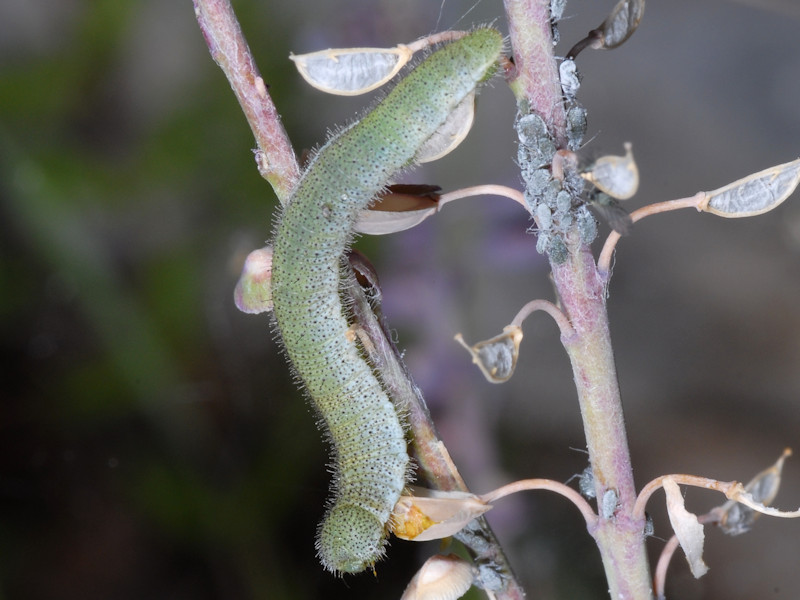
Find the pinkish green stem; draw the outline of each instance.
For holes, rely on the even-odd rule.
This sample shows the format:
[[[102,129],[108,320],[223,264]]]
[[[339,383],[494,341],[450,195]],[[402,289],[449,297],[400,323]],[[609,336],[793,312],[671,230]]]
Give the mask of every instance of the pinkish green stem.
[[[292,147],[264,81],[259,72],[232,8],[228,0],[194,0],[196,18],[212,56],[227,77],[254,134],[258,147],[257,162],[260,173],[272,186],[279,199],[284,203],[291,194],[299,177],[299,167]]]
[[[588,527],[599,548],[607,577],[610,597],[615,600],[652,600],[652,586],[644,541],[645,518],[633,513],[636,495],[605,305],[605,281],[598,271],[589,247],[581,242],[577,226],[565,231],[565,242],[570,250],[564,262],[550,261],[562,310],[571,323],[575,333],[562,339],[572,365],[594,478],[600,518]],[[516,69],[511,84],[517,99],[520,113],[537,113],[545,122],[558,148],[566,148],[566,119],[556,60],[553,51],[549,8],[551,0],[505,0]]]
[[[644,541],[645,518],[634,514],[636,495],[604,299],[604,282],[597,270],[589,248],[585,247],[572,247],[568,260],[560,265],[553,264],[553,274],[563,310],[571,321],[575,334],[563,341],[572,365],[600,511],[600,518],[590,530],[599,547],[607,576],[611,598],[625,600],[646,600],[652,598],[652,588]],[[613,500],[609,508],[602,509],[604,497]]]

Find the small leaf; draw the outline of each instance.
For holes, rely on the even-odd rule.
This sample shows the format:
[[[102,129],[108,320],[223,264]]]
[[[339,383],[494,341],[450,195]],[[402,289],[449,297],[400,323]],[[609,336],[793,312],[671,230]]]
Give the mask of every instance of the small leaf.
[[[523,336],[521,328],[516,325],[508,325],[503,329],[503,333],[488,340],[470,346],[465,343],[461,334],[456,335],[455,339],[471,354],[473,363],[477,364],[488,381],[494,383],[502,383],[508,380],[513,374],[517,360],[521,341]]]
[[[753,500],[766,506],[772,503],[779,490],[783,465],[786,458],[791,455],[791,451],[787,448],[775,464],[761,472],[745,486],[745,490],[751,495]],[[733,536],[743,534],[751,529],[759,513],[752,509],[739,503],[734,500],[730,500],[720,507],[721,517],[719,524],[724,533]]]
[[[465,594],[472,585],[474,577],[473,568],[470,563],[454,554],[446,555],[436,555],[428,559],[414,576],[404,592],[400,600],[455,600]]]
[[[234,290],[234,299],[237,307],[242,313],[255,314],[271,311],[273,306],[271,292],[272,258],[272,249],[269,245],[260,249],[251,252],[246,259],[239,279]]]
[[[466,137],[473,125],[475,110],[475,91],[473,90],[455,107],[446,120],[418,151],[415,160],[420,163],[431,162],[448,154],[456,148]]]
[[[331,49],[300,55],[289,55],[300,73],[307,82],[315,88],[327,93],[339,95],[359,95],[375,89],[385,84],[394,77],[411,58],[413,52],[406,46],[400,45],[394,48],[365,48]]]
[[[604,48],[611,49],[618,47],[628,39],[634,32],[637,28],[643,16],[645,5],[645,0],[620,0],[606,19],[598,29],[602,34]]]
[[[676,536],[685,554],[692,573],[695,578],[701,577],[708,571],[708,567],[703,561],[702,557],[704,541],[704,531],[696,516],[685,509],[684,500],[678,485],[673,479],[668,477],[663,480],[663,486],[667,500],[667,507],[669,519]]]
[[[454,491],[450,492],[413,488],[415,496],[401,496],[395,506],[390,523],[391,531],[399,538],[411,541],[426,541],[448,537],[457,533],[470,522],[493,507],[471,493]]]
[[[771,210],[779,205],[793,193],[800,182],[800,159],[791,162],[769,168],[744,178],[711,192],[707,192],[704,204],[700,209],[710,213],[729,218],[747,217],[762,214]]]

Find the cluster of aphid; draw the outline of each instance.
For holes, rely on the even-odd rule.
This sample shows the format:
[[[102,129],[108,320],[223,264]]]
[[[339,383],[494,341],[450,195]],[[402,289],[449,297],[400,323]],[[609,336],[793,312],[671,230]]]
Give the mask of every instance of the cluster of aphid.
[[[560,65],[560,76],[567,112],[567,151],[557,151],[555,137],[541,117],[533,113],[520,115],[516,123],[519,142],[517,158],[525,185],[525,199],[536,221],[537,249],[541,254],[547,254],[556,264],[566,260],[568,253],[565,237],[576,221],[582,243],[590,243],[596,237],[597,229],[595,219],[583,202],[574,202],[584,190],[584,180],[581,176],[573,153],[581,146],[587,127],[586,111],[577,101],[575,95],[580,84],[574,61],[566,58]],[[557,35],[554,18],[554,41]],[[554,17],[562,12],[553,10]]]
[[[518,161],[525,184],[525,199],[536,222],[537,250],[558,264],[567,259],[566,234],[575,224],[582,244],[590,244],[597,235],[597,224],[587,205],[593,206],[612,228],[621,234],[627,233],[631,225],[630,216],[616,202],[633,196],[638,188],[638,172],[628,144],[625,156],[605,156],[589,164],[580,164],[576,153],[581,147],[587,127],[587,112],[575,98],[581,83],[574,59],[574,49],[559,63],[559,74],[566,114],[566,148],[557,149],[556,137],[539,115],[531,113],[519,115],[516,125],[519,140]],[[552,0],[551,6],[553,41],[558,41],[557,21],[563,13],[564,1]]]

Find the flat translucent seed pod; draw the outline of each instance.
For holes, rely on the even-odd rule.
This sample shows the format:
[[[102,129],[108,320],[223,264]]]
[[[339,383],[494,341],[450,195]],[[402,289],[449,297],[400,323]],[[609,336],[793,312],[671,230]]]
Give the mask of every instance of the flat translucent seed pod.
[[[400,600],[456,600],[464,595],[472,585],[474,577],[473,568],[469,562],[453,554],[447,556],[437,555],[429,558],[413,578]]]
[[[360,212],[354,228],[356,232],[371,235],[382,235],[394,233],[414,227],[434,214],[439,210],[440,187],[433,185],[407,184],[396,184],[388,187],[369,208]]]
[[[428,140],[419,150],[416,157],[417,162],[422,163],[434,161],[448,154],[458,146],[466,137],[473,125],[475,110],[475,92],[473,91],[464,98],[450,114],[445,122]]]
[[[327,93],[346,96],[363,94],[382,86],[394,77],[412,57],[412,52],[406,45],[400,45],[394,48],[365,48],[331,49],[300,55],[290,55],[290,59],[295,63],[296,67],[305,80],[315,88]]]
[[[519,346],[523,336],[521,328],[515,325],[510,325],[505,327],[502,334],[470,346],[465,343],[462,336],[458,334],[455,339],[471,354],[473,363],[477,364],[488,381],[494,383],[502,383],[508,380],[513,375],[519,352]]]
[[[761,472],[745,486],[745,490],[750,493],[754,500],[766,506],[770,505],[775,498],[780,487],[783,466],[786,458],[793,453],[787,448],[775,464]],[[758,515],[756,511],[731,499],[720,508],[721,516],[719,524],[724,533],[733,536],[745,533],[751,529]]]
[[[710,213],[729,218],[749,217],[765,213],[777,207],[793,193],[800,182],[800,158],[791,162],[769,168],[751,175],[711,192],[706,192],[706,201],[700,209]]]
[[[639,178],[638,168],[632,154],[632,147],[630,143],[625,143],[626,156],[604,156],[598,159],[589,169],[582,173],[582,177],[590,182],[601,191],[618,200],[625,200],[630,198],[638,192]]]
[[[616,48],[626,41],[634,32],[637,29],[643,15],[645,4],[645,0],[620,0],[606,19],[600,26],[603,38],[603,47],[607,49]]]

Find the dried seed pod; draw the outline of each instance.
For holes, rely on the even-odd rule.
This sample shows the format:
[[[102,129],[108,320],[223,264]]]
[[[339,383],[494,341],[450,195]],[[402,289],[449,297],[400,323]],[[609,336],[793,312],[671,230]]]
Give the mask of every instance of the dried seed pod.
[[[645,6],[645,0],[620,0],[606,19],[598,29],[602,32],[603,48],[608,49],[616,48],[626,41],[635,31],[638,27],[643,15]]]
[[[473,91],[464,98],[459,104],[448,116],[446,120],[439,128],[418,151],[415,160],[419,163],[431,162],[448,154],[458,146],[465,138],[471,129],[474,121],[475,109],[475,92]]]
[[[290,54],[290,58],[295,64],[299,72],[310,85],[324,92],[339,95],[359,95],[375,89],[385,84],[395,76],[410,59],[413,53],[406,45],[399,45],[394,48],[365,48],[331,49],[299,55]]]
[[[666,496],[668,516],[674,532],[685,554],[694,578],[698,578],[707,573],[708,569],[702,558],[704,542],[704,529],[695,514],[691,513],[685,508],[684,499],[677,482],[667,476],[662,483]]]
[[[754,500],[766,506],[773,501],[780,487],[782,470],[785,459],[792,454],[787,448],[775,464],[758,474],[745,486],[745,490],[750,493]],[[734,500],[730,500],[719,509],[721,514],[719,525],[723,532],[729,535],[734,536],[745,533],[751,529],[759,513],[750,508],[739,503]]]
[[[402,495],[393,509],[390,525],[392,533],[401,539],[420,542],[446,538],[456,534],[470,522],[493,507],[471,493],[458,491],[447,491],[431,490],[412,486],[411,490],[414,495]]]
[[[401,600],[455,600],[465,594],[473,584],[474,572],[471,563],[453,554],[445,556],[436,555],[427,560],[413,578],[404,592]]]
[[[523,335],[520,327],[515,325],[508,325],[503,329],[503,333],[488,340],[483,341],[471,346],[465,343],[461,334],[456,335],[455,339],[471,354],[473,363],[477,364],[488,381],[494,383],[502,383],[508,380],[513,374],[517,361],[520,345]]]
[[[625,156],[618,156],[610,155],[599,158],[581,174],[583,178],[590,182],[601,191],[618,200],[625,200],[630,198],[638,192],[639,178],[638,168],[633,157],[631,144],[627,141],[624,146],[626,151]]]
[[[710,213],[729,218],[747,217],[762,214],[771,210],[778,206],[794,192],[800,180],[800,158],[791,162],[775,166],[753,174],[714,191],[707,193],[705,203],[700,209]]]

